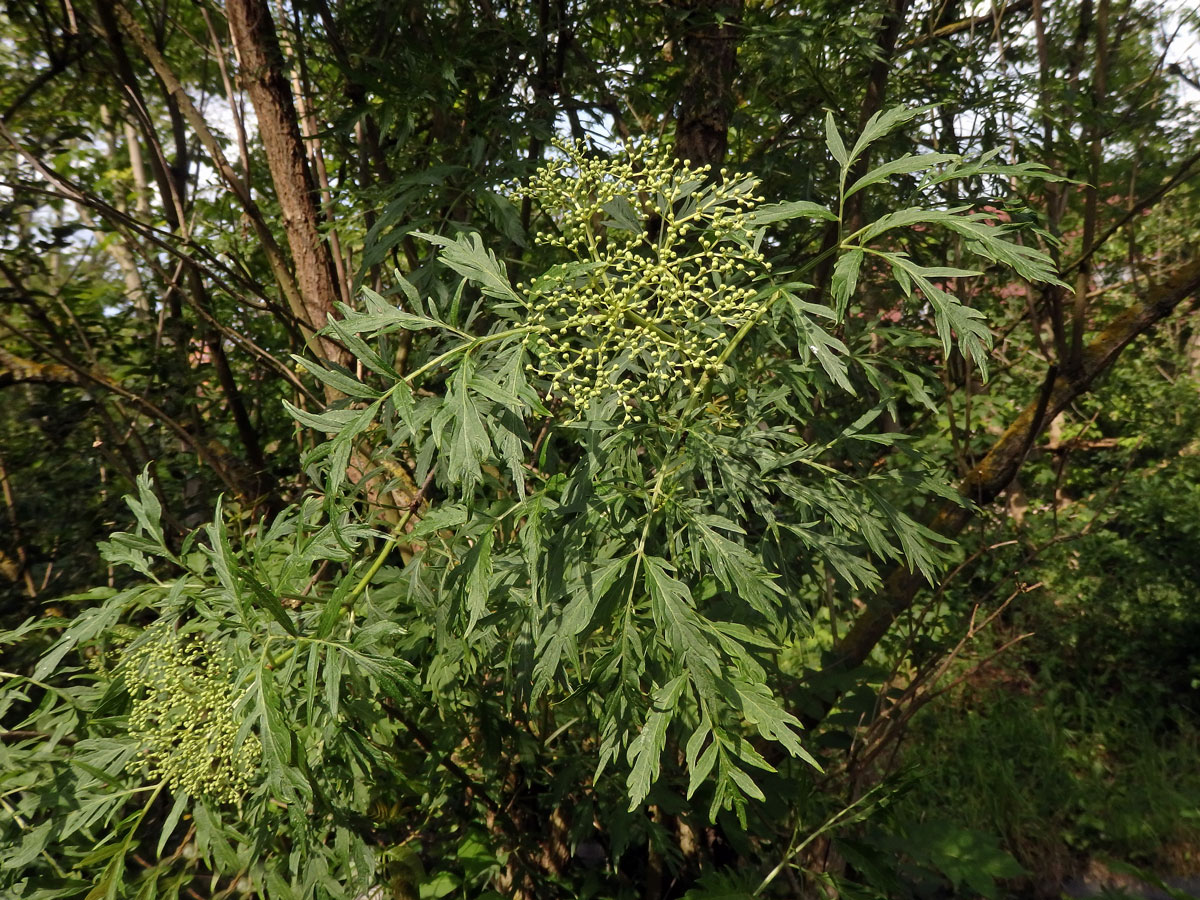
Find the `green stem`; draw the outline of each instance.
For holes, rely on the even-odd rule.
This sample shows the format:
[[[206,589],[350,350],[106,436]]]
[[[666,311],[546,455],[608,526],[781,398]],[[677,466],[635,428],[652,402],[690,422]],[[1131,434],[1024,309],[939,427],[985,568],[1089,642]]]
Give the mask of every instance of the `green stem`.
[[[392,529],[368,570],[362,577],[341,604],[342,609],[350,608],[363,592],[385,563],[387,558],[404,533],[404,529],[415,514],[425,490],[423,487],[418,493],[415,501]],[[467,354],[485,344],[528,333],[532,330],[526,326],[476,338],[449,350],[404,377],[403,382],[410,383],[424,373],[434,369],[460,353]],[[293,644],[270,659],[271,668],[277,668],[287,661],[296,651],[297,644]],[[399,387],[399,382],[383,395],[388,396]]]
[[[416,500],[405,513],[392,529],[392,533],[387,537],[368,570],[342,602],[341,609],[349,609],[370,583],[381,568],[399,540],[404,534],[405,527],[415,514],[424,491],[424,487],[417,495]],[[293,655],[301,642],[308,642],[308,639],[300,639],[270,659],[270,667],[277,669]]]
[[[712,379],[712,372],[720,370],[728,360],[737,347],[757,324],[783,293],[782,289],[776,288],[759,307],[740,327],[718,357],[714,366],[704,373],[681,417],[682,422],[693,412],[699,400],[707,401],[711,397]]]
[[[874,801],[880,787],[876,787],[836,813],[798,844],[791,845],[781,860],[763,880],[755,890],[751,896],[759,896],[784,869],[790,861],[816,839],[832,829],[841,822],[849,818],[869,801]],[[798,822],[791,840],[794,841],[798,828]]]
[[[394,527],[370,567],[343,602],[343,607],[350,607],[364,591],[370,582],[382,567],[391,551],[404,533],[404,529],[415,514],[415,507],[410,507]]]
[[[448,360],[461,353],[469,354],[477,348],[486,344],[511,337],[531,333],[533,329],[529,327],[520,327],[479,337],[450,349],[402,378],[406,382],[411,383],[419,376],[438,367]],[[396,387],[392,387],[387,393],[390,394]]]
[[[679,343],[676,337],[670,334],[657,325],[631,309],[626,308],[623,312],[626,319],[636,325],[650,331],[662,340],[670,343],[678,347]]]
[[[125,838],[125,847],[128,848],[132,843],[133,837],[153,804],[165,786],[165,781],[160,781],[154,786],[153,791],[145,804],[141,810]]]

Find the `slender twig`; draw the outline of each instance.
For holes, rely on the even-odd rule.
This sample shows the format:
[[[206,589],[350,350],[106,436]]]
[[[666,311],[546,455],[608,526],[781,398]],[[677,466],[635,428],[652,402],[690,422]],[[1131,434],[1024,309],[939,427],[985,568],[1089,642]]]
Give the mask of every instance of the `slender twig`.
[[[189,432],[186,428],[151,401],[104,377],[80,365],[74,360],[59,353],[14,324],[4,316],[0,314],[0,326],[33,346],[76,374],[81,382],[93,384],[128,400],[148,415],[164,424],[205,462],[234,494],[241,496],[244,492],[225,467],[205,444]]]
[[[1168,193],[1187,179],[1193,168],[1200,164],[1200,150],[1182,162],[1174,175],[1153,192],[1135,203],[1113,224],[1095,239],[1079,257],[1062,268],[1061,274],[1065,276],[1089,260],[1115,234],[1131,220],[1156,204]]]
[[[10,730],[8,731],[0,731],[0,742],[12,742],[30,739],[49,739],[53,736],[44,732],[33,730]],[[58,742],[67,745],[73,744],[79,739],[70,735],[63,735],[58,738]]]
[[[431,469],[421,487],[414,496],[406,512],[393,528],[392,533],[386,540],[369,569],[363,576],[343,602],[343,608],[348,608],[363,592],[382,566],[396,544],[404,536],[406,526],[416,513],[434,482],[435,471]]]

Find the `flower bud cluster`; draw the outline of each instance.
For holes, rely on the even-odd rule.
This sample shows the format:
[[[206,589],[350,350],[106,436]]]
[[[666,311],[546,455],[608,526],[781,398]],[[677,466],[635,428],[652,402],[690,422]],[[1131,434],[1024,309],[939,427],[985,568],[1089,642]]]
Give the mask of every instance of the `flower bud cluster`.
[[[216,654],[211,646],[197,638],[180,637],[168,628],[126,655],[119,666],[132,699],[129,733],[144,746],[136,767],[149,778],[165,780],[169,790],[182,791],[217,802],[239,803],[257,771],[261,755],[261,743],[252,732],[237,744],[239,727],[234,708],[235,671],[231,665]]]
[[[676,163],[667,149],[648,142],[610,160],[587,156],[582,145],[558,145],[564,156],[542,167],[524,190],[549,216],[555,230],[536,235],[540,242],[565,250],[576,262],[555,268],[526,288],[532,337],[527,343],[534,373],[549,380],[550,393],[566,398],[577,415],[615,392],[627,419],[640,420],[639,408],[662,401],[676,384],[694,387],[703,374],[714,372],[726,343],[753,313],[754,280],[770,267],[757,248],[757,229],[750,214],[762,198],[753,195],[757,182],[722,170],[714,179],[710,167]]]

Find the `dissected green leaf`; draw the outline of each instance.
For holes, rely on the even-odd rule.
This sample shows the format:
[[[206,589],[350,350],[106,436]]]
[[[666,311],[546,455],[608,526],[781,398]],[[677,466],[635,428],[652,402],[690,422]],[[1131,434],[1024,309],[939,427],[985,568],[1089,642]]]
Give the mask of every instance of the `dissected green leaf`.
[[[909,154],[883,164],[873,169],[858,179],[846,189],[844,197],[848,198],[862,189],[882,182],[894,175],[905,174],[937,167],[958,158],[955,154],[939,153]]]
[[[830,153],[838,164],[845,170],[849,164],[850,158],[836,125],[832,111],[826,111],[825,126],[826,145]]]
[[[855,291],[864,254],[860,248],[853,248],[845,251],[839,256],[832,275],[831,287],[835,303],[835,310],[839,319],[844,317],[851,298]]]
[[[421,232],[412,232],[417,236],[441,247],[439,258],[446,265],[478,286],[485,295],[518,302],[519,298],[511,287],[503,263],[497,260],[494,253],[487,249],[478,233],[461,234],[453,239]]]
[[[760,226],[780,221],[784,221],[796,218],[806,218],[830,221],[836,221],[836,216],[828,209],[816,203],[809,201],[792,201],[788,202],[760,206],[750,214],[749,219],[752,227]]]
[[[627,782],[630,801],[628,809],[632,811],[641,805],[661,771],[661,756],[665,746],[668,727],[673,717],[674,708],[686,684],[685,676],[679,675],[652,693],[652,706],[645,723],[629,747],[628,758],[632,766]]]

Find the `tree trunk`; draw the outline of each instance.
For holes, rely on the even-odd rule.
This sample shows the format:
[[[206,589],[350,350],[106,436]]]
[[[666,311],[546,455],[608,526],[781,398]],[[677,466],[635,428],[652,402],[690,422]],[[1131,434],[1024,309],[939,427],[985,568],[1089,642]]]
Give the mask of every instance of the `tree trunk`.
[[[283,225],[292,256],[297,283],[308,322],[317,330],[324,327],[339,296],[331,253],[320,234],[316,186],[306,160],[295,103],[283,68],[281,51],[270,8],[264,0],[227,0],[226,7],[231,34],[241,65],[240,78],[254,107],[273,183],[282,213]],[[321,347],[327,358],[345,364],[349,356],[334,342],[323,339]]]
[[[685,79],[680,94],[676,123],[675,156],[681,160],[688,159],[694,166],[709,165],[718,167],[725,158],[728,144],[728,130],[735,105],[733,84],[736,73],[738,34],[743,11],[743,0],[692,0],[685,4],[685,33],[683,39]]]

